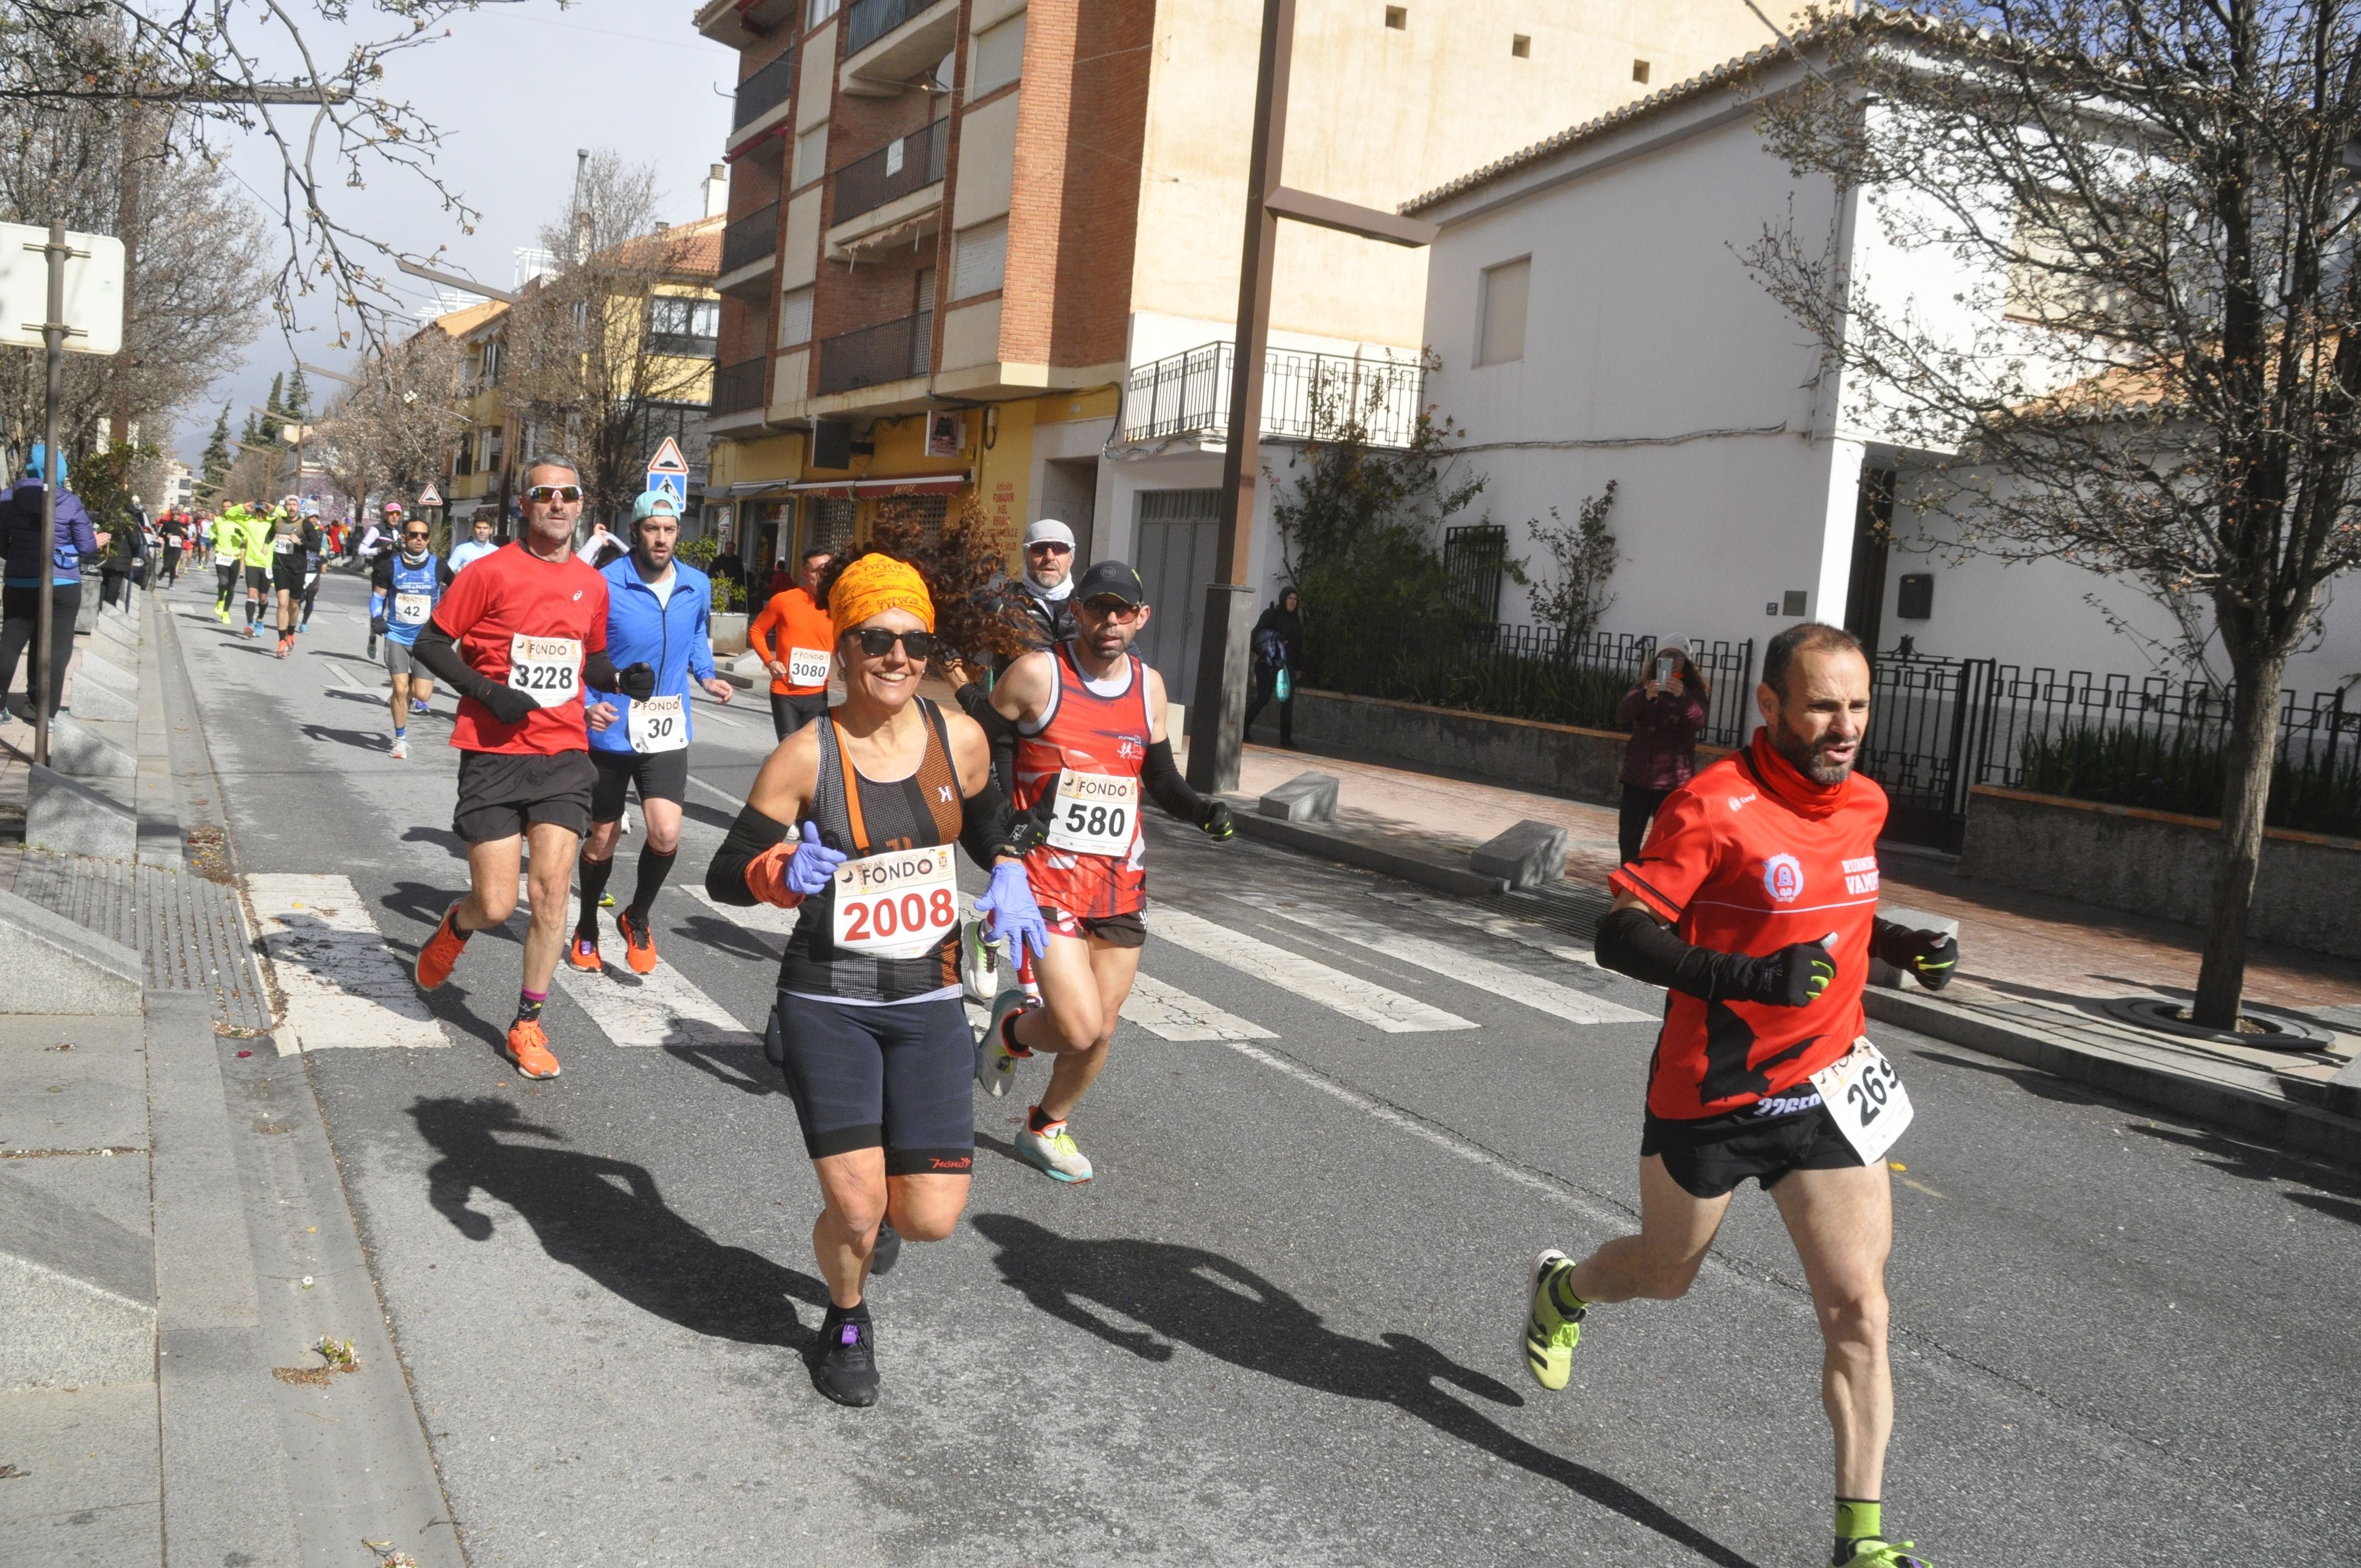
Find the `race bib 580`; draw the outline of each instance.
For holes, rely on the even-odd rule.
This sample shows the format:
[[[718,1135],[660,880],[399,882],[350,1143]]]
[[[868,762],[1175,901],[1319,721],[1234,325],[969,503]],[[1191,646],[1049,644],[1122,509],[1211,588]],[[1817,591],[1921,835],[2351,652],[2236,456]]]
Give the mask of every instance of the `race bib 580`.
[[[1139,777],[1079,773],[1071,769],[1062,769],[1056,790],[1054,817],[1046,841],[1052,847],[1071,851],[1108,856],[1123,856],[1130,850],[1137,819],[1141,785]]]

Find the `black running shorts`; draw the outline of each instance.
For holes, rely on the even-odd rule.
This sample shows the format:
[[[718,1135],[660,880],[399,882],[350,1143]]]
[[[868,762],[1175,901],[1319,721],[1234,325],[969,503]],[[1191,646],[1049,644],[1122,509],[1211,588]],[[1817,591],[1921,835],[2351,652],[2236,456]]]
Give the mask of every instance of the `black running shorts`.
[[[271,586],[271,570],[269,565],[249,564],[245,566],[245,579],[247,587],[252,592],[258,593],[269,590]]]
[[[685,801],[687,777],[686,749],[653,753],[611,752],[594,749],[588,753],[598,774],[590,803],[590,818],[593,823],[619,822],[624,810],[627,789],[635,784],[642,804],[652,799],[664,799],[677,806]]]
[[[1117,948],[1143,948],[1147,933],[1141,912],[1135,911],[1096,918],[1075,916],[1061,909],[1045,905],[1042,909],[1046,928],[1053,935],[1087,939]]]
[[[1816,1095],[1810,1110],[1768,1118],[1738,1113],[1686,1121],[1646,1115],[1640,1154],[1660,1156],[1676,1184],[1696,1198],[1709,1199],[1727,1195],[1752,1177],[1767,1191],[1790,1171],[1858,1168],[1864,1163]]]
[[[301,594],[303,587],[307,567],[300,555],[276,557],[270,569],[274,587],[279,590]]]
[[[811,1158],[882,1146],[887,1175],[969,1174],[972,1167],[974,1036],[958,996],[879,1005],[854,1005],[780,992],[777,998],[785,1058],[783,1071]]]
[[[774,692],[768,695],[776,738],[782,741],[796,730],[825,714],[828,708],[828,697],[825,691],[797,696]]]
[[[453,830],[469,844],[493,842],[522,834],[530,824],[547,823],[563,827],[579,836],[588,831],[590,800],[598,778],[587,751],[569,751],[549,755],[461,751]]]

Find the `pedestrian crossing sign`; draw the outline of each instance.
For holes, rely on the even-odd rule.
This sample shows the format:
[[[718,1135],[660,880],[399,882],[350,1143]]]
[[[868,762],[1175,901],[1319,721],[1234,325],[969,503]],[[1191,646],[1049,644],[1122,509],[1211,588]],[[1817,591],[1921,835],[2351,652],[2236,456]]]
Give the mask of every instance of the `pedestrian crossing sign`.
[[[651,492],[662,491],[669,493],[679,507],[685,510],[686,505],[688,466],[675,439],[666,436],[649,463],[646,475],[646,489]]]

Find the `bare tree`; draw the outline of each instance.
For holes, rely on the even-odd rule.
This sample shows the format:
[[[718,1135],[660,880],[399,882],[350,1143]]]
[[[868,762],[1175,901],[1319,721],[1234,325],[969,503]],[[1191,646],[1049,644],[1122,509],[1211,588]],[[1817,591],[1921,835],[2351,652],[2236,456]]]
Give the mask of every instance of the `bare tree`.
[[[656,228],[656,176],[653,166],[626,164],[617,153],[601,151],[587,161],[567,213],[543,233],[543,244],[557,260],[554,272],[530,286],[510,314],[505,366],[511,411],[541,428],[546,441],[562,445],[582,466],[587,516],[615,521],[642,488],[647,461],[671,411],[709,401],[710,357],[688,351],[696,334],[651,318],[666,294],[663,285],[691,286],[711,281],[719,255],[704,225],[668,232]]]
[[[2128,580],[2182,617],[2202,602],[2231,672],[2232,720],[2221,847],[2193,1016],[2209,1027],[2230,1028],[2236,1017],[2288,658],[2316,628],[2323,585],[2361,562],[2353,468],[2361,440],[2361,276],[2356,266],[2355,131],[2361,123],[2361,10],[2349,0],[1933,0],[1903,12],[1816,16],[1798,41],[1811,66],[1798,87],[1765,99],[1765,137],[1795,167],[1855,191],[1897,249],[1949,253],[1965,277],[1966,328],[1946,328],[1916,302],[1890,303],[1835,266],[1831,236],[1774,227],[1749,257],[1762,282],[1817,337],[1828,363],[1906,445],[1955,454],[1930,469],[1931,501],[1959,518],[1975,550],[2005,557],[2061,559]]]
[[[459,371],[458,345],[440,325],[429,324],[383,351],[363,355],[350,373],[355,383],[332,402],[316,431],[323,460],[335,482],[352,498],[357,513],[373,490],[406,499],[441,474],[451,446],[466,426],[454,403]]]

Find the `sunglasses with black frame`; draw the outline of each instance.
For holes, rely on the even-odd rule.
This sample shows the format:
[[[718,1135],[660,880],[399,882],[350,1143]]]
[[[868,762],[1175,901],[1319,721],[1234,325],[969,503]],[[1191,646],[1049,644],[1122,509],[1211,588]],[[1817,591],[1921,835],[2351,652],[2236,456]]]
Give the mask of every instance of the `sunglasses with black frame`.
[[[884,658],[898,641],[906,655],[911,661],[925,662],[932,658],[945,645],[936,634],[925,630],[895,631],[881,628],[862,628],[847,634],[855,639],[863,654],[872,658]]]

